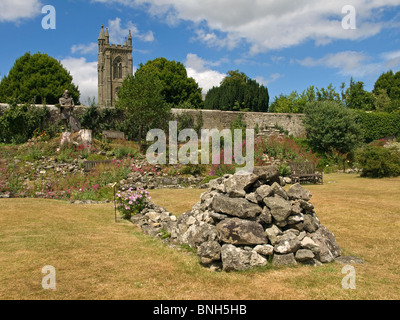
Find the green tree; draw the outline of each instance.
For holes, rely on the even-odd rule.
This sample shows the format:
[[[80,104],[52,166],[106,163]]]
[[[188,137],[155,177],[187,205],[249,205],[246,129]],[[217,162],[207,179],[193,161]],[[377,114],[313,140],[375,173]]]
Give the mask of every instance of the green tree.
[[[162,93],[165,97],[165,101],[173,107],[187,103],[188,103],[195,108],[202,108],[203,104],[202,97],[202,92],[195,80],[187,75],[186,67],[182,63],[168,60],[162,57],[147,62],[146,64],[140,64],[139,70],[151,72],[158,76],[163,86]]]
[[[126,132],[131,136],[135,136],[141,146],[148,130],[155,128],[165,129],[170,118],[170,113],[171,109],[169,104],[165,100],[163,93],[164,87],[162,82],[155,73],[145,69],[140,69],[136,71],[135,75],[127,77],[123,82],[118,94],[117,108],[125,113]]]
[[[345,97],[345,102],[348,107],[352,109],[356,109],[360,110],[371,111],[375,109],[375,98],[373,94],[369,92],[364,90],[364,82],[355,82],[351,77],[350,83],[350,87],[346,90]]]
[[[376,111],[381,112],[389,112],[393,111],[392,108],[392,101],[388,95],[386,90],[382,88],[380,88],[375,91],[376,92],[375,97],[375,107]]]
[[[400,71],[394,74],[393,71],[388,71],[390,72],[383,73],[377,80],[374,86],[373,93],[377,96],[381,95],[385,91],[387,95],[390,100],[390,104],[386,104],[385,110],[383,111],[390,112],[394,112],[400,109]]]
[[[290,95],[285,95],[281,94],[279,97],[275,97],[275,99],[273,103],[272,102],[269,108],[269,112],[276,113],[301,113],[302,111],[299,107],[298,101],[299,97],[297,92],[293,91]]]
[[[236,70],[234,71],[229,71],[226,76],[221,82],[220,87],[214,87],[208,91],[204,104],[206,109],[210,109],[228,111],[241,111],[264,112],[268,112],[269,98],[268,89],[254,80],[249,78],[243,73]]]
[[[307,138],[313,151],[324,153],[330,153],[335,150],[345,154],[353,151],[363,140],[362,130],[360,125],[356,122],[357,116],[355,112],[336,102],[332,101],[320,101],[306,104],[305,111],[306,116],[304,123],[307,133]]]
[[[53,104],[57,104],[64,91],[68,89],[76,104],[79,103],[80,94],[77,86],[72,83],[73,79],[69,72],[62,66],[60,62],[46,54],[38,53],[32,55],[28,52],[17,60],[7,76],[2,79],[0,83],[0,101],[8,103],[10,99],[14,99],[20,103],[33,103],[40,104],[44,103]]]

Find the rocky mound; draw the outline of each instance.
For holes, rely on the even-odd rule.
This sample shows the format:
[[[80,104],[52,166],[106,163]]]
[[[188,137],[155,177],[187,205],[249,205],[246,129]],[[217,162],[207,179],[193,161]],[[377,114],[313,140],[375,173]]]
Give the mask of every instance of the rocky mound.
[[[133,218],[146,233],[161,236],[176,244],[186,244],[196,249],[202,265],[213,269],[234,270],[243,270],[272,263],[274,265],[295,265],[299,263],[315,265],[331,262],[341,255],[341,250],[337,244],[333,233],[321,224],[314,210],[314,206],[310,203],[311,193],[299,184],[292,185],[287,191],[282,187],[283,181],[279,176],[276,166],[256,167],[252,174],[244,175],[228,175],[210,182],[208,190],[201,195],[201,201],[195,204],[190,212],[185,213],[177,218],[164,210],[152,204],[139,216]]]

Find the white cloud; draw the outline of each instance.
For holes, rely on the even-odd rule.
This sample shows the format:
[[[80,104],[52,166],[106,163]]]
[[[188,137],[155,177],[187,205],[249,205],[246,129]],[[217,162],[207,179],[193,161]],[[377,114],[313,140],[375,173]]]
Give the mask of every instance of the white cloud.
[[[349,0],[300,0],[296,1],[288,0],[275,1],[271,0],[206,0],[200,1],[178,0],[92,0],[96,2],[111,3],[118,3],[136,8],[140,7],[152,14],[161,18],[167,23],[177,24],[182,20],[194,22],[196,35],[198,39],[212,47],[225,47],[232,49],[244,40],[250,44],[250,52],[254,54],[266,51],[291,47],[312,40],[317,45],[324,45],[336,40],[359,40],[373,36],[381,32],[385,28],[394,28],[393,24],[383,21],[383,11],[400,5],[400,0],[352,0],[351,5],[355,6],[357,17],[357,30],[345,30],[342,26],[342,19],[346,16],[342,12],[342,8],[349,4]]]
[[[22,19],[32,18],[40,14],[42,6],[43,6],[39,0],[1,0],[0,5],[0,22],[18,22]]]
[[[371,63],[371,58],[362,52],[350,51],[344,51],[334,54],[330,54],[318,59],[308,57],[302,60],[296,60],[301,65],[307,67],[326,67],[328,68],[337,69],[339,74],[346,76],[360,77],[375,76],[392,68],[400,66],[400,51],[382,53],[379,60]]]
[[[218,65],[219,63],[210,62],[203,59],[199,57],[195,54],[189,53],[186,58],[185,64],[188,76],[194,78],[201,88],[203,93],[206,94],[211,88],[215,86],[219,86],[221,82],[226,75],[212,69],[209,67]]]
[[[98,44],[93,42],[89,44],[83,44],[73,45],[71,48],[71,53],[73,54],[77,53],[85,55],[86,54],[90,54],[97,53],[98,49]]]
[[[130,21],[127,22],[124,28],[121,24],[121,19],[117,17],[113,20],[108,20],[108,24],[110,39],[111,43],[119,44],[123,44],[125,40],[129,35],[129,31],[131,29],[132,37],[140,40],[146,42],[153,42],[155,38],[153,32],[149,31],[145,33],[141,33],[135,24]]]
[[[273,73],[275,74],[271,74],[268,78],[264,78],[263,76],[257,76],[255,79],[257,82],[265,86],[267,86],[272,83],[281,78],[284,77],[282,74],[278,73]]]
[[[385,66],[388,68],[386,69],[393,69],[400,66],[400,50],[398,51],[386,52],[380,55],[385,62]]]
[[[73,78],[73,83],[78,86],[81,94],[80,100],[83,104],[87,103],[89,98],[92,99],[94,96],[97,102],[98,92],[97,93],[98,86],[97,61],[93,62],[87,62],[85,58],[76,58],[68,57],[60,61],[62,65],[70,72]]]

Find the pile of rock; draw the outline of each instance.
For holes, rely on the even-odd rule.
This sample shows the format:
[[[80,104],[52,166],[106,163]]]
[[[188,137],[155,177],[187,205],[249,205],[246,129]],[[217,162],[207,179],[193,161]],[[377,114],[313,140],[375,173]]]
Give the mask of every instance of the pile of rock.
[[[254,173],[246,175],[228,175],[210,182],[209,188],[201,197],[201,201],[195,204],[190,212],[185,213],[178,218],[153,204],[143,212],[141,216],[134,218],[146,233],[161,236],[176,244],[186,244],[196,249],[202,265],[216,270],[221,269],[228,271],[245,269],[266,265],[270,262],[274,265],[295,265],[299,263],[317,265],[333,261],[342,254],[333,234],[321,224],[314,210],[314,206],[310,203],[311,193],[298,184],[292,185],[287,192],[284,188],[276,166],[256,167]]]

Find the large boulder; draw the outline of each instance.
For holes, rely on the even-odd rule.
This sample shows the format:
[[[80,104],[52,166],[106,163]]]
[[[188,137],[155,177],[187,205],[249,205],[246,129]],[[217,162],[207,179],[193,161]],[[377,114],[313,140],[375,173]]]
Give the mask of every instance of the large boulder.
[[[241,218],[247,218],[252,219],[256,217],[257,215],[261,214],[262,210],[260,206],[256,204],[252,203],[247,200],[243,198],[231,198],[225,195],[219,194],[213,197],[211,205],[213,211]]]
[[[245,220],[243,219],[233,218],[231,219],[226,219],[219,223],[216,228],[219,241],[230,244],[241,245],[255,245],[266,244],[268,241],[264,233],[262,225],[254,221]]]

